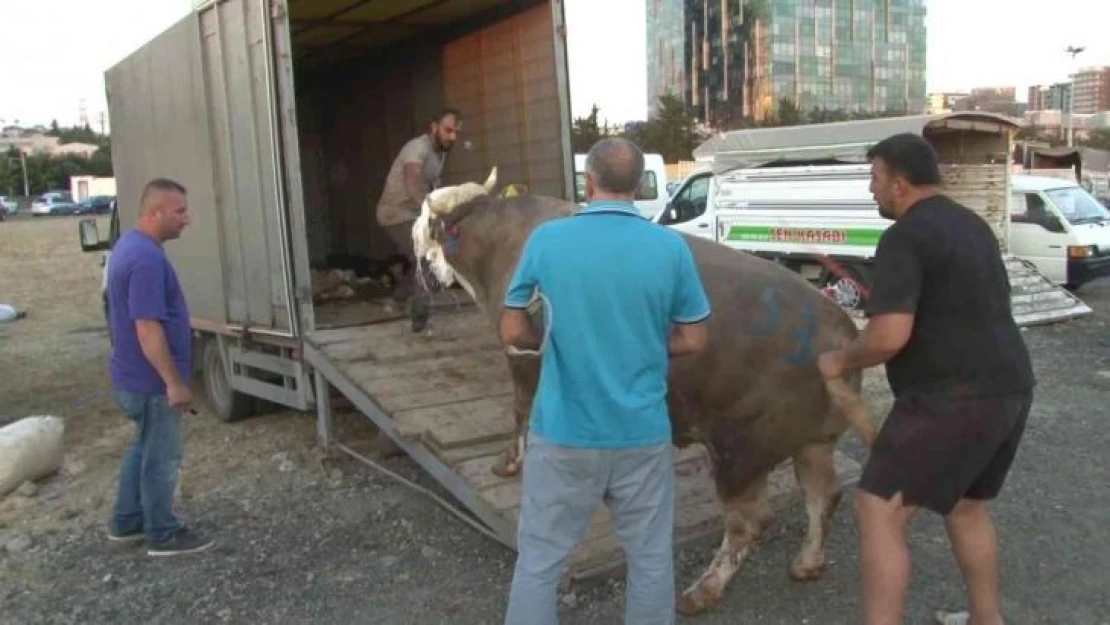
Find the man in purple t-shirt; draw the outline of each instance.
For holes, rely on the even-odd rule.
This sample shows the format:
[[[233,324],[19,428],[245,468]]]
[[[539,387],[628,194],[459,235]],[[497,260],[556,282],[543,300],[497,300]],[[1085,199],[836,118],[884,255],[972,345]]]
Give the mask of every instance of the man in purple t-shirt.
[[[172,555],[200,551],[214,544],[190,531],[173,513],[173,498],[181,458],[180,413],[190,407],[191,334],[189,314],[183,292],[162,244],[178,237],[191,220],[187,212],[185,188],[172,180],[154,179],[144,187],[136,226],[122,235],[113,247],[107,270],[107,295],[112,344],[109,366],[111,382],[120,408],[137,427],[136,436],[125,452],[120,473],[118,495],[107,536],[113,541],[147,540],[149,555]]]

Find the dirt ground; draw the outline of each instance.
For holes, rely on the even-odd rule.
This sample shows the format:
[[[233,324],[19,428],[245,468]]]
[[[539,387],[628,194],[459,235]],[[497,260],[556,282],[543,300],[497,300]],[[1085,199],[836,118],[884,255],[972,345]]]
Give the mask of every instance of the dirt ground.
[[[313,416],[288,411],[224,425],[201,406],[198,415],[186,417],[180,508],[188,523],[219,541],[209,553],[154,560],[140,547],[109,544],[102,534],[113,501],[118,459],[133,431],[114,406],[106,377],[107,338],[99,300],[99,254],[80,252],[76,218],[21,219],[0,223],[0,299],[28,312],[27,318],[0,326],[0,424],[36,413],[66,417],[66,457],[63,471],[36,484],[35,492],[0,498],[0,623],[500,623],[508,592],[514,554],[455,519],[429,499],[362,465],[323,457],[316,451]],[[1081,293],[1096,313],[1078,321],[1026,331],[1040,383],[1029,430],[1004,497],[994,507],[1004,553],[1002,584],[1007,624],[1110,625],[1110,505],[1106,424],[1110,382],[1106,327],[1110,302],[1110,285],[1096,284]],[[793,583],[786,572],[806,525],[800,501],[777,519],[729,587],[721,604],[705,616],[680,622],[842,624],[858,623],[855,530],[849,489],[834,522],[827,575],[814,584]],[[925,623],[933,608],[963,605],[962,587],[939,520],[923,514],[912,525],[913,578],[906,623]],[[562,623],[622,623],[621,580],[598,580],[561,597]],[[717,541],[707,538],[677,553],[679,585],[691,583],[712,556]],[[337,417],[343,439],[364,441],[373,433],[359,414],[348,414]],[[391,469],[429,488],[434,482],[406,457],[379,459]],[[880,414],[890,403],[881,374],[869,378],[868,399]],[[841,447],[860,462],[866,456],[850,435]]]

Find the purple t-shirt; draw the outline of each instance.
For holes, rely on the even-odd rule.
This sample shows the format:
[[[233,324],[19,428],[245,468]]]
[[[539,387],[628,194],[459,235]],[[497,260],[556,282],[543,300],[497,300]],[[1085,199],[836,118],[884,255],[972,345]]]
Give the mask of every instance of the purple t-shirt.
[[[191,364],[191,332],[188,308],[177,276],[162,246],[153,238],[133,228],[120,236],[110,254],[107,271],[107,285],[108,311],[113,343],[109,363],[110,379],[116,389],[140,394],[166,394],[165,383],[143,353],[137,337],[135,319],[156,319],[162,322],[171,356],[183,380],[188,381]]]

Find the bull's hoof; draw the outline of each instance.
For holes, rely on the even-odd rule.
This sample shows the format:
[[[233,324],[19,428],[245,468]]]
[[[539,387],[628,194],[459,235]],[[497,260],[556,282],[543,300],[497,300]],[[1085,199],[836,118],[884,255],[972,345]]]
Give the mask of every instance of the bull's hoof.
[[[512,457],[505,453],[503,453],[494,464],[491,469],[492,473],[499,477],[506,478],[514,476],[518,474],[521,466],[518,458]]]
[[[803,582],[809,582],[818,580],[822,576],[825,569],[825,563],[822,562],[816,565],[807,565],[796,562],[790,568],[790,576],[794,581]]]
[[[711,608],[718,603],[720,597],[705,591],[700,587],[696,587],[683,593],[677,602],[676,607],[676,611],[683,616],[690,617],[696,616]]]

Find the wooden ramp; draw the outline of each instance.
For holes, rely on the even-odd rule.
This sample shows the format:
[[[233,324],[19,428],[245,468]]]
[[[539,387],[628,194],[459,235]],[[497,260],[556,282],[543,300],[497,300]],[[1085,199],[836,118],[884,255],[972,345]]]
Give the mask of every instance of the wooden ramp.
[[[323,396],[321,377],[340,391],[430,473],[507,546],[514,547],[520,497],[520,475],[505,480],[490,472],[498,454],[513,439],[512,388],[504,355],[497,343],[494,330],[471,304],[457,311],[434,313],[435,337],[412,336],[404,320],[374,325],[317,331],[306,342],[305,357],[317,371],[318,393]],[[704,447],[695,446],[679,451],[676,460],[676,545],[721,531],[721,519]],[[623,565],[623,556],[607,510],[601,506],[568,564],[568,573],[575,579]],[[789,461],[772,475],[772,504],[779,507],[798,492]],[[837,452],[837,468],[843,484],[858,480],[859,464]],[[331,419],[323,408],[320,420]]]

